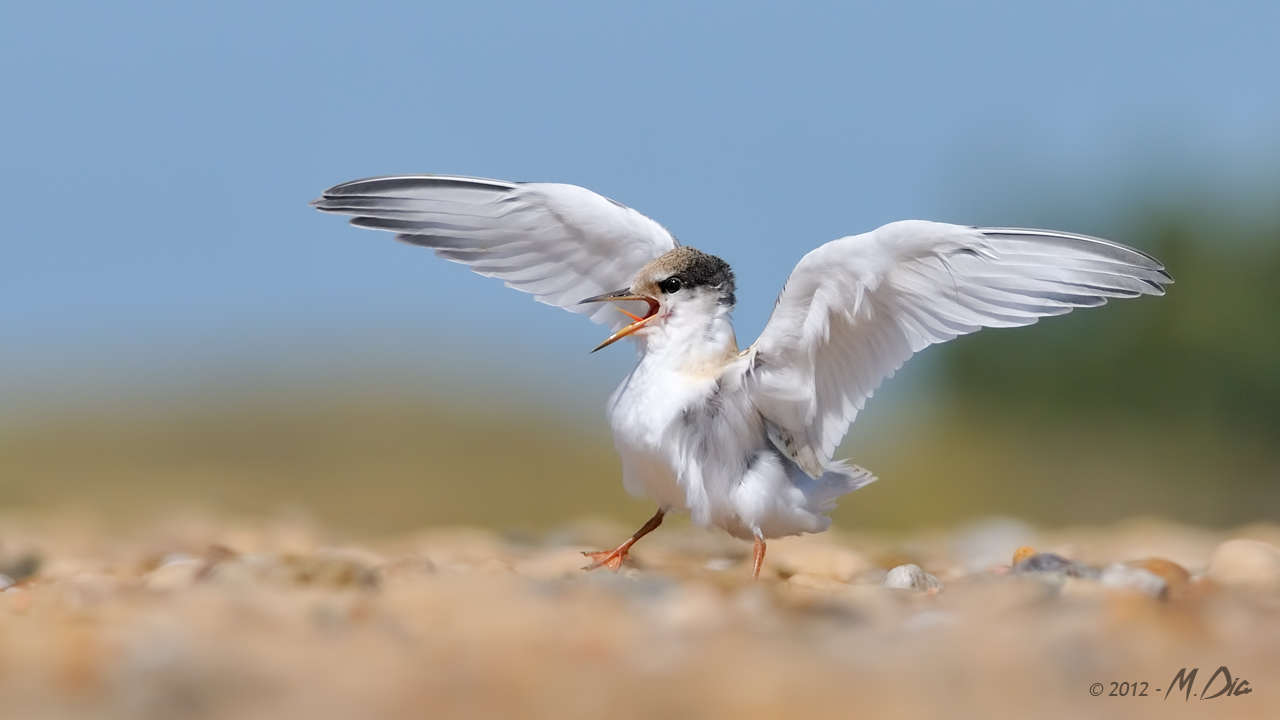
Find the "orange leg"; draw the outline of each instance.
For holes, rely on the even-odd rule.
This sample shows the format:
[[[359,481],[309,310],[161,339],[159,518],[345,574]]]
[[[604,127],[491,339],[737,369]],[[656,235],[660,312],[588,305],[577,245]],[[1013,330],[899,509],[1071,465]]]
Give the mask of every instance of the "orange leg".
[[[765,556],[766,550],[766,542],[761,538],[757,537],[754,542],[753,551],[753,571],[752,576],[753,580],[758,580]]]
[[[665,512],[660,508],[650,519],[627,540],[612,551],[583,552],[583,555],[594,561],[589,565],[584,567],[583,570],[593,570],[603,566],[615,571],[619,570],[628,553],[631,546],[641,538],[661,525]]]

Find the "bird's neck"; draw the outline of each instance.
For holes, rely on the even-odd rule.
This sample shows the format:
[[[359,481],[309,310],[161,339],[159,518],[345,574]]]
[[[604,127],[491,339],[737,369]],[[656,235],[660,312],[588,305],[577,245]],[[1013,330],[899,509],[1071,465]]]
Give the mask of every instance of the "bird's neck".
[[[739,354],[731,318],[732,305],[721,302],[709,295],[704,302],[686,303],[671,309],[660,324],[654,327],[640,338],[641,363],[656,365],[668,369],[697,374],[716,373]]]

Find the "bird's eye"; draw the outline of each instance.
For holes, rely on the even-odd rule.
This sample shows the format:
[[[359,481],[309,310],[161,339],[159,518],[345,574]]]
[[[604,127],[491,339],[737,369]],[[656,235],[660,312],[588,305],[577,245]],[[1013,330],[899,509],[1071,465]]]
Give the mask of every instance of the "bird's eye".
[[[659,284],[660,289],[665,293],[670,294],[679,291],[683,286],[682,282],[679,277],[672,276],[662,281]]]

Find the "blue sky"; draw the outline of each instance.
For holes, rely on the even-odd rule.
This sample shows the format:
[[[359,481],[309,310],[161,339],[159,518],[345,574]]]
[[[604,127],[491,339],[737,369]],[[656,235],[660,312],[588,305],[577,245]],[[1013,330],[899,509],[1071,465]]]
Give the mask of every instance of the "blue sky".
[[[994,224],[1043,224],[1106,235],[1108,213],[1163,189],[1220,192],[1257,186],[1280,158],[1279,6],[1273,3],[419,3],[120,3],[10,3],[0,35],[6,109],[0,116],[0,193],[6,200],[0,308],[1,391],[34,398],[97,384],[196,386],[221,379],[386,366],[489,383],[516,373],[547,378],[567,369],[586,389],[607,388],[629,363],[628,351],[587,357],[601,329],[534,303],[433,256],[312,211],[306,203],[328,185],[355,177],[400,172],[439,172],[580,183],[651,214],[687,243],[726,257],[739,274],[741,340],[753,339],[794,261],[817,244],[906,216]]]

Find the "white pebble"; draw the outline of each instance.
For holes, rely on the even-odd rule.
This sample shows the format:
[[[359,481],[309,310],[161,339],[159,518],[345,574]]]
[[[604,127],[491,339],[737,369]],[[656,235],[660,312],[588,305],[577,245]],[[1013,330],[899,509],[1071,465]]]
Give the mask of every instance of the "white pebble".
[[[904,564],[889,570],[882,584],[886,587],[919,591],[936,592],[942,589],[942,585],[936,577],[926,572],[916,564]]]

